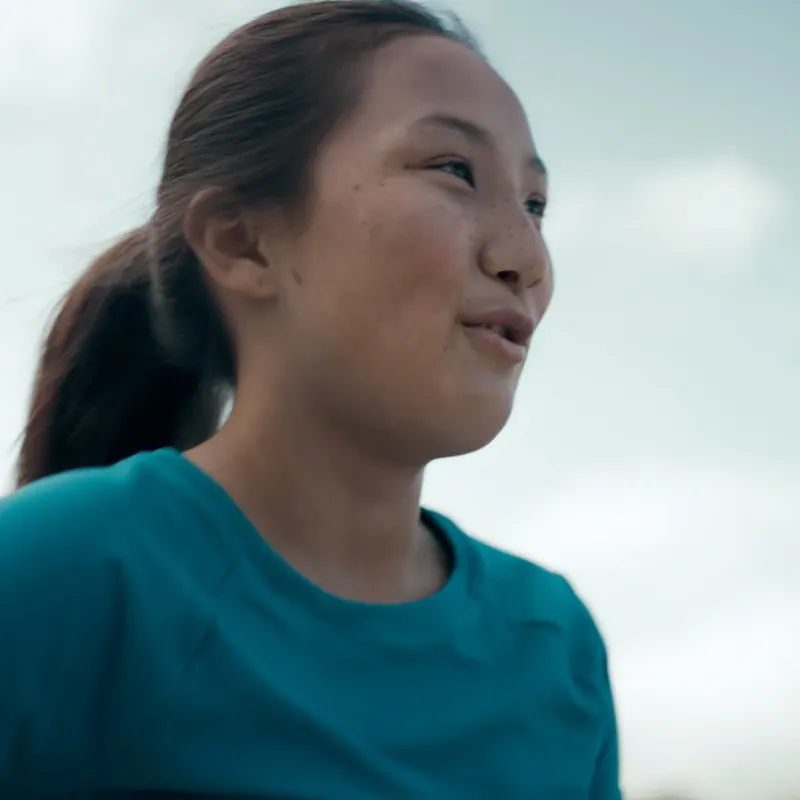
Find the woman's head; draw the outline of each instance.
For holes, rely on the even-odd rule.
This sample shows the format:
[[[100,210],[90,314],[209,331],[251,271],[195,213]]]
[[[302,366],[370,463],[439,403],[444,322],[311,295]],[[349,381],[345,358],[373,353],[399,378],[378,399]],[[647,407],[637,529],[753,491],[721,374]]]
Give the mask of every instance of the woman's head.
[[[512,339],[526,339],[547,308],[552,289],[549,261],[540,230],[547,184],[517,98],[473,49],[465,32],[415,5],[391,0],[330,0],[293,6],[263,16],[232,34],[198,68],[172,122],[154,216],[149,223],[99,258],[69,294],[46,340],[20,460],[19,483],[75,466],[111,463],[136,451],[167,445],[189,447],[212,434],[219,413],[220,389],[229,385],[248,409],[280,405],[330,425],[390,457],[419,462],[476,449],[495,437],[508,417],[521,365],[518,355],[489,332],[490,325]]]

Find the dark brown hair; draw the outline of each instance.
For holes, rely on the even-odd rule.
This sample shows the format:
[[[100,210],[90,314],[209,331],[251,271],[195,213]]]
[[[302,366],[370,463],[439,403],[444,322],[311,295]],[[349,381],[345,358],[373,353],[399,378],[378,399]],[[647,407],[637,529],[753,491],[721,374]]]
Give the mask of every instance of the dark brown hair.
[[[359,97],[358,75],[367,58],[386,43],[401,36],[425,33],[476,46],[455,17],[438,15],[409,0],[324,0],[302,3],[265,14],[233,32],[204,59],[195,72],[171,123],[155,211],[149,223],[131,232],[95,260],[66,295],[44,341],[18,461],[17,486],[71,468],[110,465],[137,452],[171,446],[186,449],[211,436],[218,426],[225,397],[235,386],[235,355],[230,335],[206,283],[202,269],[182,232],[188,202],[203,188],[219,189],[240,203],[300,211],[310,196],[315,154],[328,134],[354,107]]]

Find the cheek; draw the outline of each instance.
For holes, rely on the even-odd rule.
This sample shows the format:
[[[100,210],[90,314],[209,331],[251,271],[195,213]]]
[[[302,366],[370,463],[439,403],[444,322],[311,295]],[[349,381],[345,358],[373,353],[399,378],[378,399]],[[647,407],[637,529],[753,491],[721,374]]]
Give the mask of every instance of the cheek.
[[[370,284],[375,292],[386,296],[388,302],[400,314],[407,305],[409,313],[430,314],[451,320],[457,311],[470,274],[473,244],[472,230],[468,219],[452,207],[440,202],[423,202],[396,205],[387,203],[385,207],[376,206],[372,211],[364,242],[364,269],[370,273]]]
[[[358,324],[364,334],[380,337],[386,332],[412,340],[422,336],[450,332],[470,275],[473,242],[472,227],[466,215],[439,200],[432,200],[429,192],[391,191],[387,190],[362,195],[355,207],[350,206],[335,225],[335,244],[328,251],[336,253],[331,270],[329,288],[336,296],[335,303],[352,325]]]

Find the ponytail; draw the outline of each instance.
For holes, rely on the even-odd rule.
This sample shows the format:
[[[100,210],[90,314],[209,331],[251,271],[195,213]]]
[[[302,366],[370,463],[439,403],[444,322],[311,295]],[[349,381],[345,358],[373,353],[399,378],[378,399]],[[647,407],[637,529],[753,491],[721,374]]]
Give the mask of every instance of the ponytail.
[[[172,358],[154,325],[149,230],[146,226],[131,232],[96,259],[64,298],[44,341],[21,445],[17,474],[18,487],[48,475],[80,467],[111,465],[135,453],[170,446],[187,449],[212,435],[219,421],[221,397],[206,366]]]

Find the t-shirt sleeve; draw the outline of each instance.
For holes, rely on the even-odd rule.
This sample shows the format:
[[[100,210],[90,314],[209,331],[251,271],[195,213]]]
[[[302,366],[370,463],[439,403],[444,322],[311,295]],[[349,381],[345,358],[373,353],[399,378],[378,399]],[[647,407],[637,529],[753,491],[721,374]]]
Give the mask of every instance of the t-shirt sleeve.
[[[121,577],[122,565],[114,550],[110,521],[123,513],[106,486],[98,493],[90,475],[74,474],[47,479],[0,500],[0,797],[40,796],[77,790],[95,763],[114,745],[109,715],[136,723],[135,697],[128,700],[132,707],[119,714],[120,697],[111,701],[125,653],[119,642],[125,625],[125,596]]]
[[[590,797],[590,800],[621,800],[622,796],[620,787],[618,733],[617,728],[615,707],[608,669],[606,652],[603,642],[598,632],[597,636],[599,648],[597,680],[602,690],[607,695],[607,707],[604,733],[596,762]]]
[[[595,710],[599,733],[597,754],[595,760],[589,800],[621,800],[618,736],[615,705],[605,642],[587,606],[573,590],[568,581],[564,580],[568,590],[569,602],[572,608],[572,649],[574,674]]]

